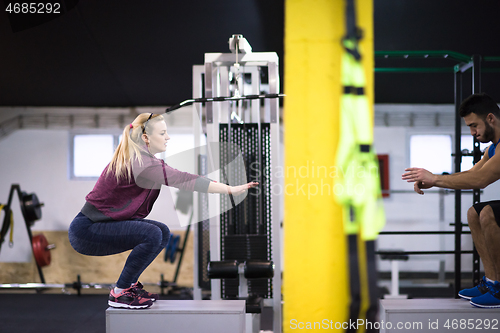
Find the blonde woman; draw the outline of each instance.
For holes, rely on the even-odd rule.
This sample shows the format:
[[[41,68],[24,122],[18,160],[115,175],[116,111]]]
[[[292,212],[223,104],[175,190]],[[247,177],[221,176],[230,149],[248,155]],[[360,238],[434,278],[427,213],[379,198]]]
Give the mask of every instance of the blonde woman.
[[[110,291],[108,304],[113,307],[137,309],[150,307],[159,296],[144,290],[142,285],[138,280],[142,273],[166,246],[171,236],[169,229],[165,224],[146,219],[159,195],[161,184],[191,191],[238,195],[259,184],[254,182],[238,186],[230,186],[212,181],[203,177],[174,169],[165,164],[163,160],[158,159],[153,155],[165,151],[169,137],[163,116],[143,113],[124,129],[122,139],[111,161],[100,176],[93,189],[86,197],[86,202],[81,211],[71,223],[68,234],[71,245],[78,252],[85,255],[98,256],[110,255],[132,250],[126,261],[115,288]]]

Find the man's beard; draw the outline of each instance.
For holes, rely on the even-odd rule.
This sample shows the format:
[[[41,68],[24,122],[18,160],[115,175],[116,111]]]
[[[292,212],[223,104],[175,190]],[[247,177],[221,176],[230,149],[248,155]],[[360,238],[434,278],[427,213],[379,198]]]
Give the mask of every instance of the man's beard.
[[[494,136],[495,132],[492,126],[490,126],[485,120],[485,131],[483,137],[482,135],[482,140],[480,140],[480,142],[485,143],[487,143],[494,140]]]

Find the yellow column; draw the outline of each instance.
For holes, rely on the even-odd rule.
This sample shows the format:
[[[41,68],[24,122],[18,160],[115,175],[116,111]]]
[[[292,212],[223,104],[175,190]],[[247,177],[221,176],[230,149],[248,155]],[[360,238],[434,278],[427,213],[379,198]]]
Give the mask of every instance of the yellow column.
[[[284,332],[295,332],[301,329],[322,330],[340,325],[347,320],[349,297],[347,267],[346,239],[344,235],[341,210],[334,198],[334,178],[336,174],[335,157],[338,140],[340,100],[341,91],[340,74],[341,39],[345,30],[345,0],[285,0],[285,74],[284,91],[286,95],[284,108],[285,180],[284,253]],[[373,102],[373,0],[356,0],[357,24],[364,30],[364,38],[361,44],[367,76],[367,95]]]

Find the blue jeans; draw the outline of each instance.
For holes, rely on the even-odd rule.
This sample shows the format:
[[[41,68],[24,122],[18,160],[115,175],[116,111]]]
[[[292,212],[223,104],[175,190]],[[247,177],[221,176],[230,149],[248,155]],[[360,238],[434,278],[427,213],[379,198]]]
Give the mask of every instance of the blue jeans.
[[[117,288],[128,288],[137,281],[142,273],[166,246],[171,236],[169,228],[165,224],[155,221],[143,219],[136,219],[124,221],[100,222],[94,222],[80,212],[71,223],[68,234],[71,245],[78,252],[85,255],[96,256],[103,256],[110,255],[132,250],[126,261],[125,265],[117,282]]]

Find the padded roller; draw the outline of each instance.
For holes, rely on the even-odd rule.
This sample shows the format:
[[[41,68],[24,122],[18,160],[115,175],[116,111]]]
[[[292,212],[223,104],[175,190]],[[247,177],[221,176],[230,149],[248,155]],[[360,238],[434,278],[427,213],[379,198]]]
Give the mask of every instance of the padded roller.
[[[226,261],[213,261],[209,262],[207,271],[209,280],[210,279],[233,278],[238,278],[238,264],[236,260],[228,260]]]
[[[249,279],[260,278],[272,278],[274,275],[274,266],[272,261],[247,260],[245,263],[245,267],[244,274],[245,278]]]

